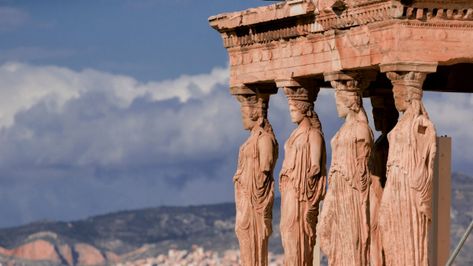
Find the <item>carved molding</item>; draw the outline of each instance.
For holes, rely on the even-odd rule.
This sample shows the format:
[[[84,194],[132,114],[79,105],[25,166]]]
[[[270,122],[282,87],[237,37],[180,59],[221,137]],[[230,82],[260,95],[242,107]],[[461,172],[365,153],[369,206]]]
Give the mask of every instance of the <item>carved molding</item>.
[[[421,20],[425,21],[434,20],[458,20],[462,21],[469,20],[473,20],[473,7],[465,7],[461,8],[449,7],[444,7],[436,5],[438,6],[424,7],[418,7],[414,6],[410,7],[404,6],[403,11],[402,18],[411,19]]]
[[[230,93],[233,95],[245,95],[266,94],[276,94],[277,92],[277,87],[272,83],[258,83],[254,84],[243,84],[235,85],[230,87]]]
[[[252,45],[258,43],[268,43],[272,41],[284,39],[289,39],[304,36],[314,31],[314,23],[306,23],[304,24],[298,24],[293,26],[275,29],[257,33],[251,31],[247,34],[243,36],[238,36],[233,32],[224,33],[222,34],[224,45],[227,48],[238,46],[245,46]]]
[[[390,1],[384,2],[377,1],[377,3],[368,3],[371,5],[362,5],[348,9],[338,15],[332,12],[328,13],[321,13],[316,20],[316,28],[315,32],[325,31],[331,29],[340,29],[352,27],[380,21],[390,20],[391,19],[399,16],[402,11],[402,7],[392,3]]]
[[[358,91],[362,92],[368,87],[370,83],[376,79],[377,71],[366,70],[368,71],[347,71],[339,72],[341,71],[326,73],[325,72],[324,77],[325,81],[330,81],[333,88],[340,90]]]
[[[251,30],[246,34],[242,36],[237,36],[236,32],[230,31],[222,33],[223,42],[226,48],[247,46],[249,45],[269,43],[273,41],[290,39],[307,36],[307,35],[326,31],[332,29],[338,29],[362,25],[378,21],[390,20],[397,13],[401,12],[397,6],[393,6],[390,2],[378,2],[369,6],[359,6],[351,8],[339,16],[334,13],[319,13],[315,19],[309,19],[297,21],[294,25],[280,28],[273,28],[262,32],[258,32]]]
[[[437,69],[438,63],[434,62],[392,62],[394,63],[380,64],[380,68],[381,72],[390,72],[399,71],[406,72],[415,71],[419,72],[432,73],[437,71]]]
[[[338,29],[345,29],[357,26],[392,20],[404,20],[407,22],[421,22],[419,26],[442,27],[473,27],[470,23],[464,24],[464,22],[473,22],[473,5],[467,1],[434,1],[417,1],[411,6],[402,5],[399,1],[347,1],[349,7],[341,13],[337,14],[332,11],[317,10],[313,13],[307,12],[300,16],[301,18],[291,22],[283,23],[278,27],[276,23],[270,27],[265,27],[261,28],[259,24],[249,25],[245,25],[247,33],[237,33],[237,28],[229,29],[221,32],[225,48],[238,47],[243,47],[258,44],[267,44],[276,41],[293,39],[302,37],[306,37],[312,34],[325,32],[329,30]]]
[[[293,79],[280,79],[276,80],[276,86],[280,88],[286,88],[297,87],[301,87],[302,85],[297,81]]]
[[[423,83],[425,80],[427,74],[424,72],[410,71],[408,72],[388,72],[386,73],[388,78],[390,79],[394,86],[399,85],[408,86],[413,87],[417,89],[422,89]]]

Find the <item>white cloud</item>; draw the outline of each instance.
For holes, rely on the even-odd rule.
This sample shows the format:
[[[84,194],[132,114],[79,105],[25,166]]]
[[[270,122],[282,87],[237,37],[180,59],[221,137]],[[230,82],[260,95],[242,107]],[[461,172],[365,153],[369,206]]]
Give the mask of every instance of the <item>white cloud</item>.
[[[37,66],[13,62],[9,62],[0,66],[0,119],[0,127],[7,127],[12,125],[15,114],[22,110],[26,110],[49,96],[51,103],[51,107],[61,108],[68,101],[85,93],[95,91],[105,91],[114,98],[115,104],[121,107],[126,107],[138,97],[149,95],[156,101],[178,98],[181,102],[185,102],[192,98],[197,98],[207,95],[215,86],[226,84],[228,79],[227,69],[221,68],[215,68],[208,74],[190,76],[184,75],[174,80],[166,80],[158,82],[141,83],[130,76],[116,75],[91,69],[87,69],[78,72],[65,68],[53,66]]]
[[[184,75],[176,79],[143,83],[129,76],[112,74],[92,69],[78,71],[56,66],[38,66],[13,62],[0,65],[0,182],[0,213],[8,214],[9,220],[0,221],[0,226],[22,223],[42,218],[57,219],[73,219],[104,212],[165,204],[193,204],[233,200],[231,177],[235,169],[238,149],[248,134],[242,129],[238,103],[228,92],[228,68],[218,68],[200,75]],[[454,170],[468,172],[471,168],[473,133],[473,96],[463,94],[441,94],[426,93],[425,100],[427,108],[440,133],[454,136]],[[275,173],[276,180],[283,158],[283,144],[295,126],[290,121],[286,97],[280,92],[271,98],[269,115],[279,142],[280,155]],[[337,117],[332,90],[323,88],[316,103],[316,108],[324,128],[327,148],[330,152],[330,140],[343,121]],[[368,105],[367,114],[372,120]]]
[[[453,171],[458,171],[466,173],[470,173],[473,169],[472,159],[473,157],[473,149],[470,149],[473,145],[473,94],[457,93],[427,93],[424,97],[425,105],[431,119],[436,126],[438,135],[447,135],[452,137]]]
[[[0,66],[0,147],[0,194],[4,198],[0,203],[0,212],[9,214],[10,220],[3,222],[8,224],[28,222],[39,218],[62,219],[73,219],[100,212],[162,204],[179,204],[211,202],[233,199],[226,193],[214,193],[210,191],[232,176],[236,162],[235,154],[245,135],[241,127],[238,102],[229,95],[227,87],[228,71],[224,68],[217,68],[206,74],[190,76],[185,75],[175,80],[142,83],[129,76],[116,75],[91,69],[77,71],[55,66],[39,66],[17,63],[8,63]],[[186,198],[188,192],[194,190],[188,183],[199,183],[208,189],[196,202]],[[139,189],[144,192],[130,201]],[[117,193],[124,197],[116,202]],[[74,205],[74,212],[66,211]]]

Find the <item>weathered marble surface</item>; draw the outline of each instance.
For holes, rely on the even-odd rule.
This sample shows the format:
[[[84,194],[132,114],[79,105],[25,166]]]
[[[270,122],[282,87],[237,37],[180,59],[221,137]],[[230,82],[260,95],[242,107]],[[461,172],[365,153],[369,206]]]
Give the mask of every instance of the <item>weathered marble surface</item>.
[[[426,73],[412,71],[398,73],[389,71],[388,76],[392,82],[396,109],[403,114],[394,128],[388,135],[390,145],[387,166],[387,181],[384,191],[379,212],[379,224],[382,243],[385,253],[386,265],[428,265],[428,246],[429,228],[432,217],[431,207],[433,184],[433,167],[436,150],[436,134],[434,125],[430,120],[422,102],[422,86]]]
[[[321,236],[321,249],[327,256],[330,265],[369,265],[369,237],[370,233],[369,226],[369,186],[370,180],[368,168],[368,163],[373,141],[373,134],[368,124],[368,120],[361,101],[361,91],[356,80],[348,81],[331,81],[332,85],[336,90],[336,103],[339,116],[345,118],[345,122],[333,138],[331,142],[332,150],[332,160],[330,169],[327,195],[322,208],[321,219],[318,229]]]
[[[298,125],[285,144],[285,156],[280,176],[281,206],[281,217],[280,228],[284,252],[284,265],[289,266],[312,266],[313,260],[313,250],[316,240],[316,227],[319,210],[319,204],[325,195],[326,185],[326,154],[324,138],[320,122],[314,110],[314,101],[317,94],[313,90],[301,87],[286,87],[284,89],[289,101],[290,112],[292,121]]]
[[[240,148],[237,170],[233,178],[235,187],[236,215],[236,219],[235,230],[239,241],[241,256],[241,264],[244,266],[264,266],[268,265],[268,239],[272,232],[272,211],[274,196],[274,185],[273,172],[278,154],[278,145],[271,126],[266,116],[269,98],[268,95],[254,94],[256,95],[237,95],[241,105],[242,120],[245,128],[250,131],[250,136]]]

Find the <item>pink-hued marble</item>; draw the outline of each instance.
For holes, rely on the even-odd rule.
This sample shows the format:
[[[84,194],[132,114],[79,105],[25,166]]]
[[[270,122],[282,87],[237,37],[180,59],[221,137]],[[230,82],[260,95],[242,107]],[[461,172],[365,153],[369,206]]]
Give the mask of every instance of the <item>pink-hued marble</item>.
[[[230,87],[248,84],[274,81],[285,77],[300,78],[321,76],[329,72],[370,68],[377,69],[382,64],[424,62],[448,66],[459,63],[473,63],[473,2],[463,0],[438,1],[426,0],[407,1],[377,0],[316,1],[308,0],[292,0],[241,11],[220,14],[209,18],[210,25],[220,33],[229,55],[230,71]],[[438,84],[436,90],[464,90],[452,84]],[[339,5],[333,6],[337,2],[345,2],[345,9]],[[468,85],[465,90],[472,91]]]
[[[370,180],[368,168],[368,162],[373,142],[373,134],[368,124],[368,120],[362,105],[360,88],[357,80],[335,80],[330,83],[336,90],[336,103],[339,116],[345,118],[345,122],[333,138],[331,142],[332,150],[332,160],[329,175],[328,192],[322,208],[321,219],[318,229],[321,241],[321,248],[328,258],[329,265],[351,266],[356,265],[369,265],[369,186]]]
[[[379,222],[381,237],[387,265],[428,265],[428,242],[429,228],[432,215],[431,204],[432,190],[433,166],[436,150],[436,134],[434,126],[430,120],[422,102],[422,86],[427,73],[412,71],[408,72],[388,72],[388,76],[394,86],[393,90],[396,108],[403,115],[388,136],[390,146],[387,165],[387,181],[384,191],[379,212]]]
[[[321,250],[328,255],[330,265],[426,265],[428,250],[427,244],[432,182],[432,162],[435,151],[434,128],[423,107],[420,96],[423,90],[471,92],[473,64],[473,2],[462,0],[439,1],[427,0],[406,1],[392,0],[291,0],[237,12],[225,13],[209,18],[210,25],[219,32],[229,56],[230,77],[229,82],[232,93],[242,88],[263,87],[274,94],[275,87],[294,90],[298,84],[314,83],[326,87],[329,80],[337,90],[337,107],[346,121],[332,141],[333,157],[326,200],[321,212],[321,219],[317,232],[321,233]],[[382,135],[375,145],[363,110],[354,112],[361,97],[379,96],[380,90],[390,89],[393,84],[397,110],[405,113],[387,138],[387,128],[381,128]],[[389,102],[382,102],[383,108],[389,107],[391,111],[382,113],[379,107],[374,114],[392,122],[397,119],[389,116],[396,113]],[[286,257],[296,258],[295,252],[302,252],[304,246],[290,247],[285,245]],[[305,235],[288,231],[283,237],[283,243],[292,237],[301,239],[297,243],[305,243]],[[295,212],[299,205],[286,203],[281,212]],[[304,157],[299,157],[293,164],[307,164]],[[291,146],[296,138],[292,136],[286,146]],[[383,101],[392,96],[383,95]]]
[[[313,266],[313,250],[316,240],[316,227],[319,210],[319,204],[325,195],[326,183],[326,154],[324,138],[320,122],[314,110],[314,102],[319,88],[299,87],[283,87],[288,98],[291,120],[298,125],[285,144],[285,156],[280,176],[281,206],[281,217],[280,228],[284,252],[284,265],[289,266]]]
[[[271,126],[266,116],[269,99],[269,95],[255,94],[251,95],[236,95],[241,104],[241,111],[244,128],[250,131],[250,136],[240,148],[237,170],[233,178],[235,187],[236,213],[236,218],[235,231],[240,244],[241,260],[241,265],[246,266],[264,266],[268,265],[268,239],[272,232],[272,211],[274,195],[274,186],[273,171],[278,155],[278,145]]]

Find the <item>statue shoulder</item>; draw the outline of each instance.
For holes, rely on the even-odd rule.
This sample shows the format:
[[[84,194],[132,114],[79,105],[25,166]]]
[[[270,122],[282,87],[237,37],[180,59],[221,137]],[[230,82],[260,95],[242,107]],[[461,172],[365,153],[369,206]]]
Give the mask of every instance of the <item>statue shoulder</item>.
[[[413,127],[413,131],[414,131],[420,135],[421,135],[429,137],[435,137],[436,135],[436,131],[435,127],[433,123],[426,115],[422,114],[421,114],[414,119]]]
[[[263,146],[265,145],[270,146],[274,146],[276,142],[275,135],[272,133],[264,131],[261,131],[258,136],[258,141],[257,139],[258,145],[259,146]]]
[[[373,140],[373,135],[372,131],[369,126],[368,123],[360,122],[358,123],[356,123],[353,129],[357,142],[358,141],[372,142]]]
[[[421,125],[425,126],[434,127],[433,123],[427,115],[423,114],[420,115],[415,118],[416,122],[420,124]]]
[[[323,136],[321,131],[320,130],[320,129],[313,127],[311,127],[308,131],[309,139],[323,139]]]

